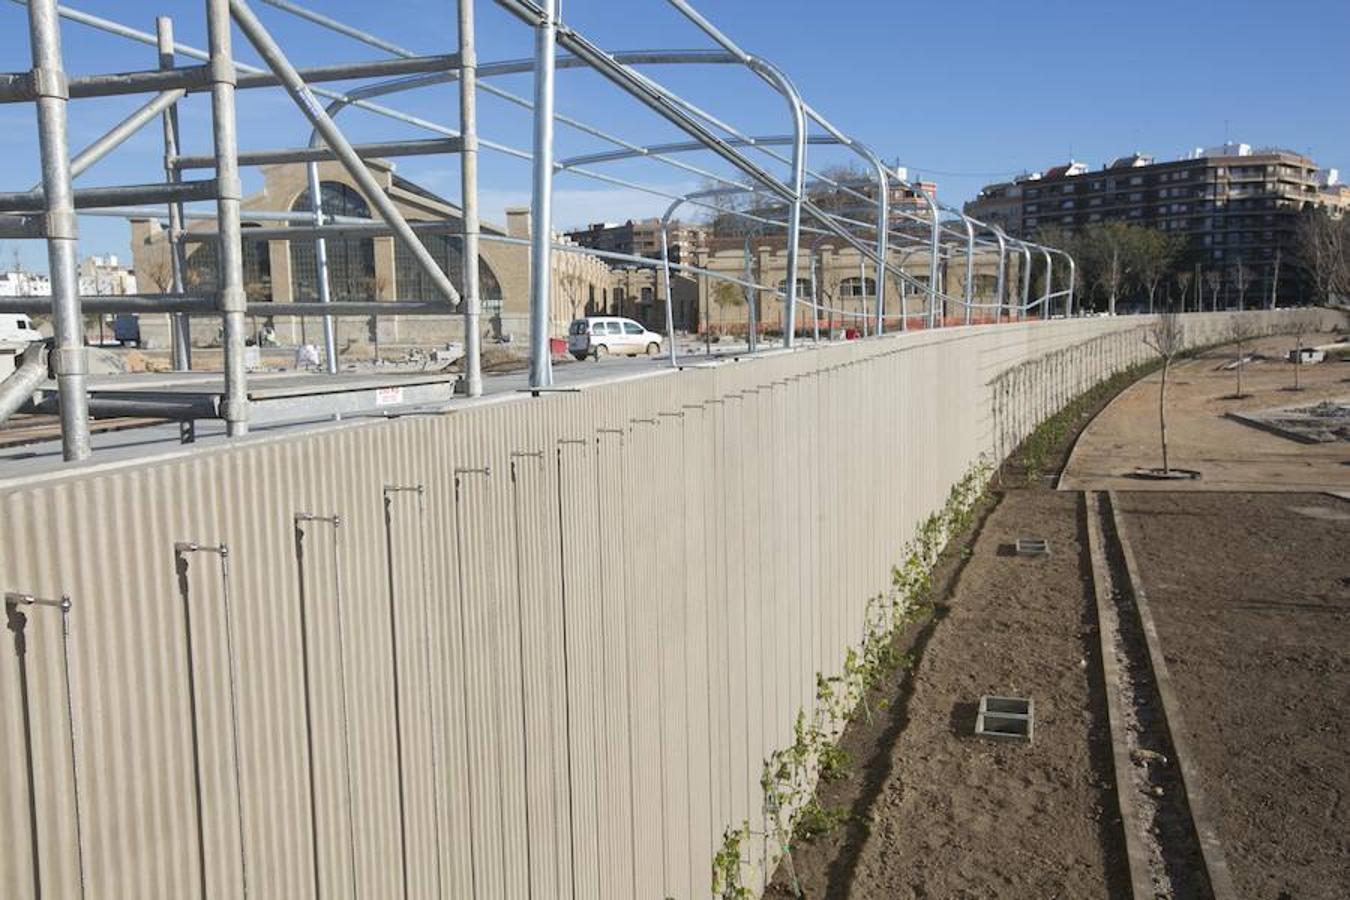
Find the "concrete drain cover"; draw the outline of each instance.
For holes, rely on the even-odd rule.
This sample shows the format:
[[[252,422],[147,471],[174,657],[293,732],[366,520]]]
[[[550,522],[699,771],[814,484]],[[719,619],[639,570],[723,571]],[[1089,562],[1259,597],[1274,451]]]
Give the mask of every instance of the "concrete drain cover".
[[[1019,537],[1015,543],[1015,552],[1021,556],[1047,556],[1051,554],[1047,539],[1034,537]]]
[[[1032,742],[1034,730],[1034,701],[1028,698],[1001,697],[985,695],[981,697],[975,728],[975,736],[999,740]]]

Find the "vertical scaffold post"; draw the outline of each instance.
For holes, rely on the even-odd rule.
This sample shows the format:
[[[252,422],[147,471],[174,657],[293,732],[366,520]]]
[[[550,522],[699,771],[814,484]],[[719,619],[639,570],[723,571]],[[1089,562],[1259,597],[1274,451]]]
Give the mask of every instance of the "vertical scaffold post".
[[[552,209],[554,88],[556,23],[558,7],[557,0],[547,0],[544,13],[536,27],[533,150],[533,174],[530,281],[530,344],[529,381],[531,389],[552,385],[550,345],[552,250],[551,239]]]
[[[84,326],[78,292],[77,252],[78,239],[67,138],[68,87],[62,60],[58,13],[55,0],[33,0],[28,4],[30,35],[44,198],[45,223],[56,347],[52,354],[58,389],[64,460],[70,461],[86,459],[90,452],[86,382],[87,362],[84,344]]]
[[[182,242],[184,223],[183,204],[171,202],[168,206],[169,231],[167,245],[169,256],[170,288],[173,293],[180,294],[184,291],[185,261]],[[175,161],[180,151],[177,103],[173,103],[162,113],[162,122],[166,178],[171,182],[180,181],[181,177]],[[190,320],[184,313],[171,314],[172,365],[177,372],[191,369]],[[156,20],[156,35],[159,68],[167,70],[175,67],[174,36],[172,18],[159,16]]]
[[[477,74],[474,14],[474,0],[459,0],[459,47],[461,62],[459,85],[461,138],[462,142],[461,161],[463,292],[464,337],[466,392],[471,398],[482,394],[479,259],[478,163],[478,136],[476,120],[476,78]]]
[[[236,74],[231,52],[231,24],[229,0],[206,0],[210,80],[212,99],[213,143],[217,181],[218,303],[223,322],[225,394],[223,412],[227,436],[242,436],[248,433],[244,337],[246,303],[243,281],[240,205],[242,194],[237,155],[235,98]]]
[[[324,304],[331,302],[331,286],[326,244],[324,237],[318,237],[315,242],[316,272],[317,289],[319,301]],[[309,162],[306,167],[310,210],[313,215],[313,222],[316,227],[324,224],[324,215],[322,207],[322,186],[317,162]],[[322,329],[325,351],[325,370],[330,374],[337,374],[338,365],[334,318],[325,314],[322,318]]]

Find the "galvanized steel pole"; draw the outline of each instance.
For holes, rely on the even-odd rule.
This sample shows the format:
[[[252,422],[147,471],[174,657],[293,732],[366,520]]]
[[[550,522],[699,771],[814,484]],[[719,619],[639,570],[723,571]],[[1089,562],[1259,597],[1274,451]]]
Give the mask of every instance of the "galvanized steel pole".
[[[972,321],[974,298],[974,275],[973,262],[975,235],[973,222],[963,215],[962,220],[967,231],[967,240],[964,297],[965,301],[964,324],[970,325]]]
[[[176,294],[183,294],[186,263],[182,240],[184,225],[183,203],[175,202],[168,205],[168,235],[167,246],[170,268],[170,290]],[[173,163],[180,153],[178,110],[176,101],[163,112],[162,121],[166,179],[174,184],[181,180],[180,170]],[[189,318],[183,314],[171,314],[171,351],[173,368],[178,371],[186,371],[191,369],[191,335]],[[172,19],[160,16],[156,21],[158,63],[161,69],[171,69],[175,67]]]
[[[544,12],[536,24],[533,144],[533,181],[531,227],[529,384],[533,388],[551,386],[552,380],[549,327],[551,319],[550,299],[552,266],[552,213],[554,76],[557,0],[547,0]]]
[[[663,281],[665,296],[665,307],[667,324],[668,354],[672,367],[678,366],[675,342],[675,330],[673,318],[673,304],[671,288],[671,275],[667,229],[664,222],[661,231],[661,252]]]
[[[458,25],[461,66],[459,83],[461,147],[462,247],[463,271],[462,275],[466,390],[467,396],[476,397],[482,394],[480,314],[481,304],[479,273],[478,135],[476,119],[477,68],[474,12],[474,0],[458,0],[459,21]]]
[[[1001,321],[1005,296],[1006,256],[1006,245],[1005,236],[1001,229],[992,227],[999,245],[999,255],[996,285],[995,320],[996,324]]]
[[[56,0],[33,0],[29,4],[29,24],[38,127],[55,346],[52,353],[60,403],[63,455],[67,461],[86,459],[91,452],[86,387],[87,358],[84,343],[84,328],[78,293],[77,249],[78,239],[67,137],[67,115],[68,93],[62,59]]]
[[[1023,320],[1029,311],[1030,306],[1032,256],[1030,247],[1027,243],[1019,241],[1023,255],[1022,288],[1022,298],[1018,308],[1018,321]]]
[[[1049,319],[1051,315],[1052,273],[1052,261],[1050,253],[1045,247],[1038,245],[1038,248],[1044,256],[1046,264],[1046,280],[1044,294],[1042,298],[1042,319]]]
[[[323,304],[331,303],[331,286],[326,244],[326,239],[320,235],[315,241],[316,271],[317,290],[319,302]],[[322,187],[317,163],[311,162],[306,165],[310,209],[313,214],[313,224],[317,227],[322,227],[325,223],[325,218],[322,208]],[[335,323],[331,316],[325,314],[322,318],[322,329],[325,351],[325,369],[330,374],[337,374],[338,368],[335,329]]]
[[[242,189],[238,171],[235,96],[236,75],[231,50],[230,0],[207,0],[206,5],[210,60],[208,64],[212,88],[213,147],[216,159],[218,268],[218,297],[223,320],[225,397],[222,411],[228,436],[242,436],[248,432],[244,338],[246,298],[243,286],[242,241],[240,215]]]
[[[937,309],[938,299],[937,287],[939,270],[940,240],[940,215],[938,205],[920,186],[917,191],[928,203],[932,216],[932,228],[930,250],[929,281],[929,305],[928,324],[930,328],[934,327],[939,317]]]

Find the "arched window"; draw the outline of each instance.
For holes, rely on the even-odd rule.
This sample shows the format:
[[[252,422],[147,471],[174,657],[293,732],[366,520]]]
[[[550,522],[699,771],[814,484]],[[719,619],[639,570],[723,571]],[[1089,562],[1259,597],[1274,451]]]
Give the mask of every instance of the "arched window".
[[[330,239],[326,241],[330,295],[333,301],[353,301],[374,299],[380,286],[376,284],[374,243],[372,238],[359,239]],[[312,241],[290,241],[290,250],[293,290],[293,296],[296,302],[316,301],[318,297],[318,278],[315,245]],[[360,194],[346,185],[338,182],[322,182],[320,192],[321,211],[328,216],[371,217],[369,206]],[[304,190],[290,207],[293,212],[308,212],[311,208],[310,191]]]
[[[444,299],[427,274],[417,262],[412,253],[401,241],[395,241],[395,298],[406,301],[436,301]],[[459,235],[423,235],[418,236],[458,291],[463,292],[462,275],[463,270],[462,239]],[[502,297],[500,284],[495,274],[480,254],[478,263],[480,299],[483,311],[490,315],[500,312]]]
[[[876,284],[873,278],[850,277],[843,279],[840,283],[839,294],[843,297],[852,297],[873,296],[876,292]]]
[[[243,284],[247,300],[251,302],[264,302],[273,300],[269,246],[266,241],[248,239],[247,230],[251,227],[260,227],[255,223],[243,223],[242,251]],[[195,249],[189,248],[184,275],[185,288],[190,292],[217,291],[218,255],[216,240],[195,244]]]

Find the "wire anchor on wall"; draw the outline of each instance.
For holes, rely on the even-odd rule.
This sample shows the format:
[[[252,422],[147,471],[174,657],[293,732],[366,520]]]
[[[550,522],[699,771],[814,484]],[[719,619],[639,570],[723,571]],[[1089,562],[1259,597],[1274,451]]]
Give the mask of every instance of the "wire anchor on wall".
[[[194,769],[194,782],[197,812],[200,889],[203,900],[207,897],[207,878],[205,824],[203,800],[200,736],[197,712],[198,705],[192,635],[189,572],[189,558],[198,553],[215,554],[218,559],[226,641],[227,673],[238,824],[242,896],[248,897],[248,886],[245,841],[245,813],[242,788],[235,658],[230,592],[229,550],[226,544],[204,545],[193,542],[176,542],[173,546],[177,578],[184,611],[185,643],[188,678]]]
[[[39,900],[42,896],[40,873],[40,854],[36,783],[31,720],[31,704],[27,666],[28,639],[26,631],[28,618],[20,607],[31,607],[57,609],[61,614],[62,644],[61,648],[67,725],[70,748],[70,764],[76,836],[77,867],[81,898],[85,897],[85,872],[76,721],[74,714],[73,683],[71,673],[69,616],[72,606],[71,598],[64,594],[58,599],[43,598],[26,593],[8,592],[4,596],[6,624],[13,636],[18,672],[29,806],[31,855],[34,896]]]

